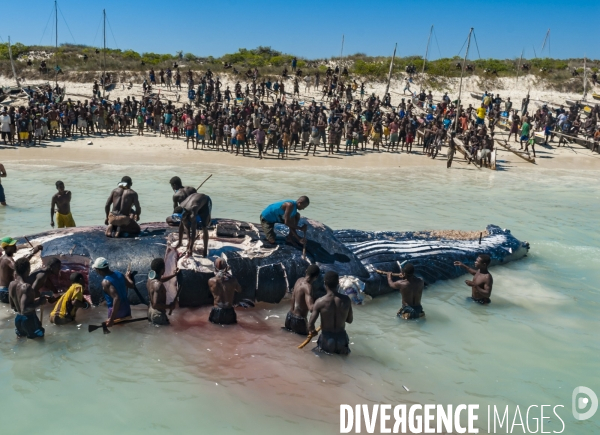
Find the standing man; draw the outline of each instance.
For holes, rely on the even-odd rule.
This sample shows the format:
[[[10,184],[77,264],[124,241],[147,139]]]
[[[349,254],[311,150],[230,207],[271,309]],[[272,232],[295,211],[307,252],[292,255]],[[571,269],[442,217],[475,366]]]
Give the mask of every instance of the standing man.
[[[396,315],[406,320],[419,318],[425,316],[421,302],[422,294],[424,287],[424,281],[414,275],[414,267],[410,262],[401,269],[401,279],[397,281],[392,280],[391,272],[387,272],[388,285],[393,289],[399,290],[402,296],[402,306]]]
[[[14,144],[13,139],[11,132],[11,116],[7,113],[7,109],[5,107],[0,117],[0,127],[1,137],[5,145],[7,144],[7,138],[10,145]]]
[[[447,164],[447,168],[450,168],[452,164],[454,155],[456,151],[456,146],[455,139],[456,133],[452,131],[448,144]]]
[[[166,309],[172,309],[175,305],[175,301],[168,305],[166,303],[166,290],[164,283],[177,276],[179,271],[177,268],[172,275],[167,276],[163,276],[165,269],[165,261],[161,258],[155,258],[151,264],[151,271],[148,275],[147,288],[149,301],[148,314],[148,320],[155,325],[169,325],[170,323],[166,313]]]
[[[122,232],[132,235],[137,235],[142,231],[138,223],[141,212],[141,207],[139,203],[138,194],[131,188],[132,184],[132,180],[129,176],[124,176],[119,184],[111,193],[107,200],[105,207],[106,218],[105,225],[108,225],[105,235],[112,238],[115,230],[114,237],[118,238]]]
[[[315,323],[319,316],[321,316],[321,334],[318,339],[317,346],[314,350],[331,354],[339,354],[346,355],[350,353],[348,336],[345,330],[345,324],[353,321],[352,303],[349,297],[346,295],[338,293],[339,280],[339,276],[336,272],[330,271],[324,275],[324,283],[326,291],[326,295],[318,299],[313,306],[313,310],[309,324],[309,336],[313,336],[317,334],[315,327]]]
[[[129,270],[124,275],[117,271],[111,271],[107,260],[102,257],[98,257],[94,262],[92,266],[96,272],[102,277],[102,288],[104,293],[104,297],[108,308],[108,317],[106,321],[106,326],[110,327],[114,325],[115,321],[120,320],[124,320],[131,317],[131,309],[129,301],[127,288],[135,288],[135,284]]]
[[[215,261],[214,265],[215,269],[215,277],[208,280],[209,287],[214,299],[214,304],[209,317],[209,322],[217,324],[233,324],[237,323],[237,317],[233,305],[235,293],[240,293],[242,289],[236,278],[229,273],[227,263],[224,259],[219,257]]]
[[[304,209],[309,206],[310,202],[308,196],[301,196],[297,201],[287,200],[277,202],[270,205],[264,209],[260,216],[260,221],[267,240],[272,245],[276,244],[276,240],[274,228],[276,223],[280,223],[289,227],[289,234],[286,240],[292,244],[296,241],[303,245],[304,241],[297,235],[297,230],[306,231],[307,226],[306,224],[302,227],[297,226],[301,215],[297,212]]]
[[[208,255],[208,242],[209,238],[208,231],[208,227],[211,223],[212,202],[209,196],[199,193],[190,194],[181,204],[182,210],[181,222],[179,226],[179,240],[176,249],[182,245],[182,241],[184,230],[187,234],[188,241],[187,254],[188,256],[192,255],[194,245],[196,238],[198,225],[200,222],[203,232],[203,256],[205,259]]]
[[[32,339],[44,337],[45,331],[36,313],[36,308],[46,303],[46,296],[35,297],[35,293],[31,285],[26,282],[30,269],[29,258],[21,258],[16,261],[14,269],[15,275],[15,279],[10,283],[9,290],[9,298],[11,307],[18,313],[15,319],[15,331],[18,338],[26,337]]]
[[[17,252],[18,248],[16,244],[16,240],[9,237],[4,237],[0,242],[3,252],[3,254],[0,258],[0,302],[5,303],[9,303],[9,298],[8,291],[10,283],[14,280],[15,267],[15,263],[12,256]],[[27,260],[31,259],[35,254],[43,249],[42,245],[39,245],[34,248],[31,253],[26,256]]]
[[[3,186],[1,182],[1,178],[5,178],[7,175],[7,173],[4,166],[0,162],[0,204],[3,206],[7,206]]]
[[[58,228],[64,228],[77,227],[71,213],[70,207],[71,197],[71,191],[66,190],[63,182],[59,180],[55,184],[58,191],[52,198],[51,205],[51,225],[54,229],[54,214],[56,211],[56,219]]]
[[[304,277],[298,279],[294,286],[291,301],[291,307],[286,317],[285,324],[285,329],[304,336],[308,335],[308,327],[307,316],[309,311],[312,311],[314,303],[312,284],[320,276],[320,268],[316,265],[312,264],[307,269]]]
[[[455,261],[454,265],[462,268],[472,275],[474,275],[474,279],[465,281],[466,285],[472,287],[472,294],[471,299],[475,302],[482,304],[487,304],[491,303],[490,297],[491,295],[493,284],[493,278],[488,269],[491,259],[489,255],[485,254],[481,254],[477,258],[474,265],[475,269],[469,267],[459,261]]]

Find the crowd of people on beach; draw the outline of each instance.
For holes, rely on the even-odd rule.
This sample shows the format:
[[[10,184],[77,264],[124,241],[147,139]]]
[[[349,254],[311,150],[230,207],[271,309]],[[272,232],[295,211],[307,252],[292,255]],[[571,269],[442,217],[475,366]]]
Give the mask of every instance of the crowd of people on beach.
[[[42,244],[30,244],[17,246],[17,240],[10,237],[1,239],[0,276],[0,302],[7,304],[15,311],[15,331],[18,338],[44,338],[45,329],[35,310],[48,303],[53,305],[50,315],[50,322],[58,326],[80,321],[78,311],[89,308],[91,300],[85,297],[87,281],[81,272],[73,272],[70,277],[71,284],[68,289],[57,288],[56,281],[62,266],[60,258],[52,256],[41,268],[31,271],[31,259],[44,249]],[[284,328],[307,338],[301,348],[320,332],[315,350],[332,354],[350,354],[349,341],[345,325],[353,322],[352,300],[339,291],[339,275],[333,271],[326,272],[323,277],[324,295],[317,297],[316,280],[323,274],[319,266],[312,264],[307,266],[304,277],[298,279],[291,292],[291,307],[286,317]],[[134,273],[129,268],[125,273],[112,269],[107,258],[96,257],[91,266],[102,279],[102,291],[108,311],[106,321],[99,327],[90,326],[90,331],[101,327],[106,332],[114,325],[146,320],[155,325],[170,325],[169,317],[175,306],[179,294],[168,304],[165,284],[178,276],[179,268],[167,275],[165,260],[157,257],[151,262],[146,285],[148,298],[147,302],[136,287]],[[178,255],[209,257],[209,228],[212,224],[212,199],[207,195],[199,192],[193,187],[184,185],[179,177],[172,177],[169,182],[173,191],[173,211],[166,221],[171,226],[179,227],[177,249],[184,245],[183,240],[187,238],[187,247]],[[260,213],[260,221],[264,237],[261,241],[264,249],[277,249],[275,224],[283,224],[290,230],[284,242],[300,249],[306,246],[307,224],[301,225],[300,212],[310,205],[309,197],[302,196],[296,200],[282,200],[269,205]],[[138,194],[132,187],[133,180],[125,175],[109,196],[105,205],[106,238],[136,237],[142,231],[138,223],[142,211]],[[236,294],[242,290],[238,279],[233,275],[225,258],[219,256],[214,261],[214,276],[207,281],[214,302],[209,317],[210,322],[222,325],[237,324],[236,306],[253,307],[254,301],[244,299],[236,302]],[[386,272],[388,285],[402,294],[402,305],[396,315],[406,320],[423,318],[425,314],[421,302],[425,282],[414,274],[415,270],[411,262],[402,266],[400,275]],[[488,270],[490,256],[481,254],[472,269],[460,262],[453,263],[475,276],[465,282],[472,290],[472,300],[481,304],[490,304],[493,280]],[[71,193],[62,181],[56,181],[57,193],[51,198],[51,226],[61,228],[76,227],[71,211]],[[148,305],[147,317],[133,319],[128,293],[128,289],[133,289],[141,302]],[[20,249],[30,250],[15,261],[13,257]],[[195,243],[201,230],[202,249]],[[6,176],[6,169],[0,164],[0,172]],[[320,328],[315,326],[320,317]]]
[[[111,100],[103,96],[102,87],[106,85],[107,78],[94,83],[90,99],[80,100],[65,99],[62,88],[50,84],[35,88],[24,88],[29,100],[26,106],[4,108],[0,114],[0,127],[4,144],[27,146],[49,140],[72,138],[86,138],[96,135],[153,134],[167,138],[184,140],[188,147],[227,152],[264,158],[270,153],[282,159],[289,158],[290,152],[316,155],[321,150],[328,155],[342,153],[349,154],[369,152],[413,152],[413,145],[420,144],[423,155],[435,159],[444,145],[448,147],[446,157],[450,168],[456,149],[463,153],[468,161],[488,165],[495,145],[495,128],[506,128],[526,153],[530,146],[535,157],[535,132],[543,132],[546,143],[559,133],[561,143],[580,134],[596,142],[592,150],[597,150],[600,137],[598,122],[600,107],[594,106],[584,121],[578,104],[552,108],[545,104],[532,112],[528,95],[523,100],[519,111],[510,100],[485,92],[479,104],[466,107],[446,94],[437,102],[429,90],[410,91],[410,81],[405,88],[409,94],[394,105],[390,92],[382,96],[365,94],[365,83],[358,83],[350,78],[347,71],[330,68],[322,75],[304,76],[294,65],[290,75],[286,68],[278,79],[259,79],[257,70],[247,72],[245,85],[238,80],[232,90],[209,70],[202,73],[186,71],[188,103],[162,99],[156,88],[171,88],[173,73],[170,69],[150,72],[143,84],[143,97],[128,96]],[[305,91],[322,90],[321,102],[301,100],[301,83]],[[181,89],[182,74],[176,68],[174,88]]]

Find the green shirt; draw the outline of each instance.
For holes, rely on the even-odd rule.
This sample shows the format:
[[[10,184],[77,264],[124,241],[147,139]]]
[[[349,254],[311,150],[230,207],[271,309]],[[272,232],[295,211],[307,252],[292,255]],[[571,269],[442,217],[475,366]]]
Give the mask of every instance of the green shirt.
[[[526,121],[524,124],[523,122],[521,133],[524,136],[529,136],[530,126]]]

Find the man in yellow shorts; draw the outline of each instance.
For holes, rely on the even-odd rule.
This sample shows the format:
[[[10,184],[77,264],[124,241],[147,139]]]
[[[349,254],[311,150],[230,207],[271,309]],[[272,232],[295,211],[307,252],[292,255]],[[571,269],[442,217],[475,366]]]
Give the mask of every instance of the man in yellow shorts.
[[[51,322],[56,325],[63,325],[74,321],[75,319],[76,313],[79,308],[88,308],[89,305],[83,296],[85,282],[84,277],[81,273],[76,272],[71,274],[70,279],[72,283],[70,287],[59,299],[51,313],[50,318]]]
[[[54,215],[56,212],[56,220],[58,228],[64,228],[75,227],[76,225],[71,213],[70,207],[71,197],[71,191],[67,191],[62,181],[56,181],[56,187],[58,191],[52,198],[51,207],[51,225],[54,229],[55,224],[54,221]]]

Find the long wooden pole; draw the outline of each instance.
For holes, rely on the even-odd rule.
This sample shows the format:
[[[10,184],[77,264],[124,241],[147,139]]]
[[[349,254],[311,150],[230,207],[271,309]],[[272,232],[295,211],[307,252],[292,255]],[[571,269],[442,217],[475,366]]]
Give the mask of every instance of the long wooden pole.
[[[432,25],[430,29],[429,37],[428,38],[423,66],[421,75],[420,84],[421,92],[423,89],[424,73],[427,60],[428,56],[428,50],[430,42],[430,40],[434,26]]]
[[[461,70],[461,74],[459,90],[459,94],[457,104],[457,112],[455,120],[455,133],[457,132],[458,124],[458,119],[460,116],[461,99],[462,91],[462,85],[465,68],[466,66],[466,62],[470,46],[471,35],[472,35],[474,28],[470,28],[469,36],[468,37],[468,41],[462,68]]]
[[[587,91],[587,75],[586,62],[586,58],[584,55],[584,72],[583,83],[584,87],[583,94],[583,99],[585,102]]]
[[[8,36],[8,48],[11,65],[15,81],[16,81],[17,85],[17,87],[20,87],[20,83],[16,73],[16,71],[13,60],[12,55],[12,51],[11,47],[10,36]]]
[[[519,62],[517,69],[517,71],[516,82],[518,83],[519,74],[522,63],[523,54],[524,50],[522,50],[522,51]]]
[[[343,56],[344,40],[344,35],[342,35],[342,42],[341,47],[340,58],[340,62]]]
[[[396,42],[390,66],[386,88],[384,95],[384,100],[387,95],[389,90],[391,79],[393,67],[393,65],[395,58],[397,46],[397,44]]]
[[[55,69],[55,86],[57,86],[58,63],[58,27],[57,6],[57,1],[55,0],[55,48],[55,64],[56,62]]]
[[[103,66],[103,74],[102,78],[103,98],[105,97],[106,83],[106,30],[106,13],[104,8],[103,10],[103,57],[104,61]]]

